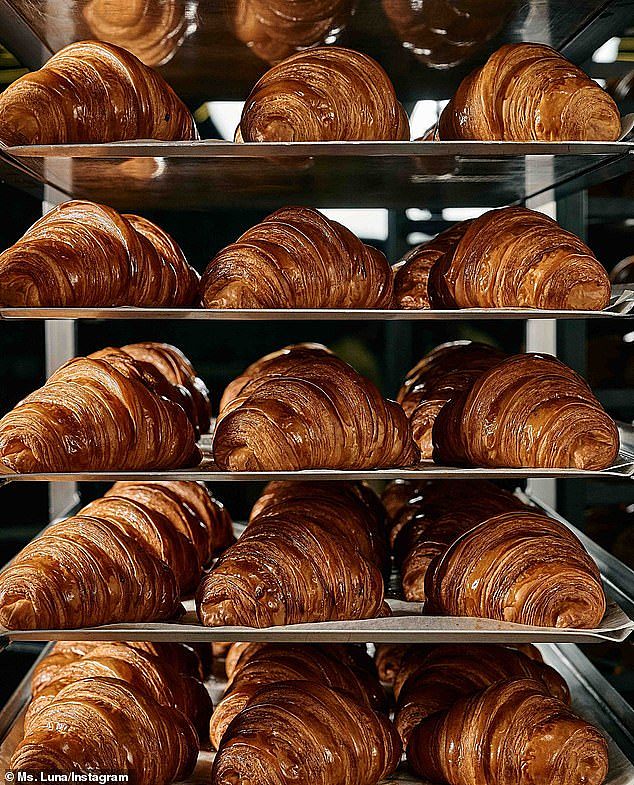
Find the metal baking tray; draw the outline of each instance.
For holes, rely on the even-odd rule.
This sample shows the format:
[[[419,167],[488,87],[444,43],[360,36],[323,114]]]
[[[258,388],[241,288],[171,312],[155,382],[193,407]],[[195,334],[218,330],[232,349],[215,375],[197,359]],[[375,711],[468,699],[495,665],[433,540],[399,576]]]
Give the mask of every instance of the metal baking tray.
[[[43,472],[20,474],[0,474],[0,485],[17,481],[84,481],[115,482],[121,480],[199,480],[213,482],[264,482],[289,479],[306,480],[355,480],[438,479],[473,478],[488,479],[575,478],[634,479],[634,426],[618,422],[621,441],[619,458],[613,466],[599,471],[589,471],[574,469],[502,468],[464,468],[440,466],[426,460],[414,467],[389,469],[351,470],[323,469],[292,471],[256,471],[252,472],[234,471],[221,471],[214,464],[211,452],[212,436],[204,435],[199,443],[203,454],[203,461],[195,468],[158,471],[63,472],[59,473]]]
[[[533,206],[551,199],[551,188],[561,196],[630,171],[634,164],[632,142],[421,142],[395,141],[377,142],[235,143],[210,140],[191,142],[163,142],[153,140],[97,144],[20,146],[0,150],[0,156],[39,183],[49,185],[66,196],[104,202],[119,210],[140,211],[151,209],[207,209],[245,206],[270,209],[286,204],[337,207],[409,207],[420,203],[430,208],[447,206],[496,207],[534,198]]]
[[[573,707],[580,715],[600,728],[607,737],[610,769],[604,785],[632,785],[634,779],[634,711],[600,674],[577,648],[569,646],[563,647],[550,644],[539,647],[545,661],[558,671],[565,679],[569,687]],[[34,664],[0,713],[0,773],[8,770],[13,752],[23,737],[23,720],[30,698],[30,687]],[[210,781],[210,773],[215,753],[208,749],[203,749],[200,753],[195,771],[182,785],[207,785]],[[216,663],[213,674],[206,684],[215,706],[224,694],[226,684],[221,663]],[[402,762],[395,775],[384,782],[405,785],[429,785],[426,781],[413,777]],[[46,648],[39,659],[46,655]]]
[[[613,287],[610,305],[602,311],[572,310],[552,310],[529,308],[476,308],[435,310],[431,309],[409,310],[378,309],[226,309],[143,307],[0,307],[0,319],[11,320],[36,319],[89,319],[166,320],[253,321],[408,321],[429,320],[433,321],[534,319],[584,319],[626,317],[634,315],[634,285],[621,284]]]

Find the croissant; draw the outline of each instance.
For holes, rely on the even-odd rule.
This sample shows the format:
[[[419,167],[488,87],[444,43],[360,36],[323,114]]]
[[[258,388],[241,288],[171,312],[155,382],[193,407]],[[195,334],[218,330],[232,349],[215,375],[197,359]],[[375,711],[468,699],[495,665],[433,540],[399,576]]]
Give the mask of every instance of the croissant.
[[[256,84],[245,103],[239,127],[240,137],[245,142],[388,140],[409,140],[409,124],[407,114],[397,99],[393,86],[383,68],[374,59],[354,50],[329,46],[309,49],[292,55],[266,72]]]
[[[262,628],[277,625],[334,620],[374,618],[385,613],[381,572],[372,562],[365,559],[360,550],[331,525],[323,525],[324,514],[311,515],[299,509],[292,498],[288,501],[281,500],[270,510],[265,510],[252,519],[240,539],[224,553],[203,580],[197,593],[197,611],[201,623],[206,626],[238,625]]]
[[[630,284],[634,283],[634,256],[627,256],[614,266],[610,274],[610,280],[616,284]]]
[[[347,229],[336,221],[331,221],[316,210],[303,207],[287,207],[276,211],[260,223],[246,231],[239,239],[219,252],[208,266],[201,283],[203,306],[213,308],[385,308],[391,306],[393,279],[388,262],[381,252],[364,244]]]
[[[296,470],[312,468],[361,469],[411,465],[418,457],[405,415],[398,405],[383,398],[375,386],[323,347],[316,345],[296,345],[266,356],[251,366],[224,391],[213,441],[214,460],[221,469],[233,471],[253,471]]]
[[[521,207],[509,207],[490,211],[471,221],[460,232],[454,228],[430,243],[437,257],[429,274],[427,292],[432,308],[488,308],[521,307],[562,310],[601,310],[610,303],[611,287],[607,272],[584,243],[546,215]],[[409,275],[407,263],[399,270],[402,288]],[[409,280],[410,289],[418,289],[417,280]],[[412,279],[419,275],[418,270],[412,269]]]
[[[214,761],[211,780],[214,785],[232,785],[237,782],[249,782],[253,785],[266,785],[274,781],[280,785],[302,782],[314,785],[374,785],[395,771],[401,755],[401,745],[397,734],[388,719],[344,694],[314,681],[287,681],[279,684],[266,686],[256,693],[227,729]],[[274,739],[274,753],[270,748]]]
[[[209,432],[211,420],[211,406],[208,388],[200,377],[198,377],[194,368],[186,356],[177,348],[169,344],[156,342],[144,342],[122,346],[121,350],[138,361],[149,364],[171,384],[185,389],[183,405],[198,433],[203,434]]]
[[[606,601],[598,568],[575,536],[566,526],[539,513],[526,510],[496,515],[471,529],[453,542],[441,557],[432,562],[425,576],[425,591],[428,601],[427,612],[445,615],[488,618],[515,623],[558,628],[597,628],[604,616]]]
[[[376,494],[365,484],[358,482],[311,482],[295,480],[271,482],[267,485],[263,493],[252,508],[251,519],[256,519],[263,515],[276,515],[278,510],[301,519],[309,518],[314,520],[324,529],[347,540],[350,546],[358,548],[362,555],[382,570],[389,568],[389,559],[385,528],[385,512]]]
[[[69,201],[54,208],[32,226],[22,238],[0,255],[0,303],[9,307],[180,306],[193,304],[198,294],[199,276],[186,260],[178,245],[160,228],[144,218],[132,215],[120,215],[109,207],[86,201]]]
[[[377,672],[381,683],[389,685],[393,685],[397,674],[409,649],[409,644],[387,643],[375,644],[375,656],[374,656]]]
[[[222,738],[233,719],[245,708],[249,701],[263,686],[288,681],[314,681],[345,694],[359,704],[380,712],[385,708],[385,696],[376,675],[353,667],[337,657],[342,646],[329,650],[327,646],[318,647],[307,644],[264,644],[249,659],[234,677],[225,695],[215,708],[210,725],[210,739],[214,748],[219,750]]]
[[[182,712],[156,700],[146,692],[119,679],[108,677],[92,677],[69,683],[38,711],[30,714],[25,723],[25,736],[11,759],[11,769],[38,772],[126,772],[137,785],[162,785],[185,778],[194,769],[199,749],[197,735],[192,723]]]
[[[429,353],[410,370],[397,396],[397,400],[409,417],[414,440],[419,448],[423,459],[431,459],[433,454],[433,429],[435,421],[441,409],[460,392],[469,388],[482,372],[498,364],[506,355],[497,349],[480,343],[462,342],[441,344]]]
[[[101,643],[79,658],[56,670],[55,677],[34,696],[26,714],[26,724],[66,686],[82,679],[99,678],[119,679],[152,697],[157,703],[177,709],[189,718],[200,734],[206,734],[212,712],[212,704],[209,694],[201,681],[193,675],[182,674],[163,658],[160,650],[155,654],[122,642]]]
[[[146,66],[131,53],[114,45],[98,41],[84,41],[70,44],[57,53],[38,71],[26,74],[15,81],[0,96],[0,141],[9,146],[18,145],[116,142],[133,139],[192,140],[199,137],[191,114],[159,74]]]
[[[548,783],[552,785],[602,785],[608,772],[608,749],[606,740],[598,730],[575,714],[566,704],[548,694],[543,684],[529,678],[498,683],[475,695],[458,701],[446,711],[429,716],[413,731],[407,750],[408,763],[413,772],[434,782],[446,782],[452,785],[480,785],[484,783],[498,783],[506,785],[522,785],[526,783]]]
[[[272,64],[276,63],[299,50],[336,40],[349,21],[356,4],[355,0],[311,0],[299,2],[292,0],[236,0],[233,12],[233,27],[237,38],[249,47],[252,52],[262,59]]]
[[[163,395],[177,390],[146,363],[139,363],[121,350],[109,349],[91,356],[72,359],[56,371],[41,388],[32,393],[0,420],[0,472],[11,473],[155,469],[164,469],[195,465],[200,462],[201,454],[196,444],[194,428],[182,407]]]
[[[553,49],[543,44],[516,43],[505,45],[492,54],[485,64],[465,78],[439,118],[436,137],[442,141],[459,140],[504,141],[615,141],[621,134],[619,110],[612,98],[582,71]]]
[[[130,500],[137,504],[159,511],[169,519],[172,526],[192,542],[196,550],[199,563],[204,566],[208,565],[214,556],[218,555],[234,542],[232,519],[223,504],[212,496],[204,483],[181,481],[155,482],[116,482],[106,494],[106,498],[113,496]]]
[[[542,683],[548,694],[568,704],[571,699],[565,680],[553,669],[540,661],[531,658],[520,651],[494,644],[472,644],[467,646],[452,644],[443,644],[432,647],[413,647],[405,658],[395,690],[397,701],[394,722],[405,746],[414,729],[422,720],[436,712],[447,710],[460,698],[479,692],[493,684],[503,680],[529,678]]]
[[[508,358],[481,373],[468,388],[457,394],[439,412],[433,425],[434,460],[439,463],[484,466],[577,468],[583,470],[601,470],[613,464],[619,453],[619,432],[614,420],[609,416],[581,377],[554,357],[536,354],[519,354]]]

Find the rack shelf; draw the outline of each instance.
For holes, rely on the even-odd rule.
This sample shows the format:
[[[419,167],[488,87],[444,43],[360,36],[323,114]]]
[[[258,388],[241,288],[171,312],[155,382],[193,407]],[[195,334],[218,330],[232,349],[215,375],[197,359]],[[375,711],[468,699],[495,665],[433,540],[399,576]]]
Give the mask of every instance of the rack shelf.
[[[406,207],[422,204],[431,209],[444,206],[495,207],[532,199],[534,205],[552,198],[552,188],[561,196],[630,171],[634,167],[633,142],[555,142],[551,143],[475,142],[337,142],[235,144],[207,140],[196,142],[135,141],[92,145],[52,145],[5,148],[0,154],[6,164],[16,167],[16,184],[21,186],[27,173],[35,182],[52,187],[68,198],[83,198],[105,203],[119,210],[176,209],[205,209],[243,206],[270,209],[286,204],[338,207]]]

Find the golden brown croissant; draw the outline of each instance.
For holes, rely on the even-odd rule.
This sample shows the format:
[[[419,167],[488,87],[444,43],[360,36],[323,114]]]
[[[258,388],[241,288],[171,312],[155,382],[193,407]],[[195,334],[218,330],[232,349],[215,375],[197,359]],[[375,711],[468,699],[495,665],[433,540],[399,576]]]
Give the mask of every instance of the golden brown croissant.
[[[265,510],[252,520],[239,540],[225,552],[203,580],[197,593],[197,608],[200,621],[206,626],[241,625],[261,628],[277,625],[334,620],[373,618],[384,614],[383,583],[380,570],[363,556],[360,549],[331,525],[324,525],[324,516],[303,514],[291,498],[287,503],[283,499],[270,510]]]
[[[56,371],[41,388],[32,393],[0,420],[0,472],[13,473],[153,469],[163,469],[197,465],[202,456],[196,444],[194,428],[182,406],[165,396],[178,390],[146,363],[139,362],[121,350],[108,349],[91,356],[72,359]]]
[[[539,513],[527,510],[498,514],[471,529],[453,542],[441,557],[432,562],[425,576],[425,591],[428,602],[426,612],[455,616],[481,617],[522,624],[562,628],[597,628],[604,616],[606,601],[598,568],[574,534],[564,525]]]
[[[320,785],[374,785],[388,776],[395,770],[402,752],[398,735],[387,718],[358,703],[347,695],[313,681],[288,681],[275,685],[266,686],[257,692],[228,728],[214,762],[211,779],[214,785],[233,785],[238,782],[248,782],[252,785],[267,785],[274,781],[279,785],[289,785],[300,782]]]
[[[586,383],[579,375],[552,356],[535,354],[519,354],[510,357],[482,372],[471,384],[469,388],[457,393],[438,413],[433,426],[434,460],[440,463],[483,466],[576,468],[583,470],[601,470],[613,464],[619,453],[619,432],[614,420],[607,414]]]
[[[7,568],[0,573],[0,624],[9,629],[67,629],[128,621],[149,621],[171,618],[180,611],[178,583],[172,569],[158,558],[145,543],[125,532],[108,519],[76,516],[49,526],[42,535],[27,545]]]
[[[487,345],[473,342],[454,342],[440,345],[430,352],[410,370],[396,398],[410,419],[414,439],[421,452],[422,459],[431,459],[433,454],[433,429],[435,421],[441,409],[460,392],[470,387],[473,382],[484,371],[498,364],[506,355],[500,351]]]
[[[511,785],[527,785],[531,783],[548,783],[552,785],[601,785],[608,773],[608,750],[606,740],[598,730],[575,714],[566,704],[548,694],[543,683],[528,679],[499,682],[476,695],[457,701],[448,711],[435,714],[424,720],[413,732],[407,749],[408,763],[413,772],[435,782],[445,782],[451,785],[481,785],[485,783]]]
[[[101,677],[119,679],[152,697],[157,703],[177,709],[187,717],[202,736],[206,736],[213,708],[210,696],[203,684],[194,674],[186,675],[180,672],[161,656],[162,652],[157,655],[123,642],[99,643],[81,657],[57,669],[53,679],[39,689],[28,708],[26,719],[27,723],[66,686],[82,679]]]
[[[375,673],[353,667],[338,656],[343,646],[336,646],[331,649],[327,646],[316,646],[308,644],[280,644],[264,643],[248,660],[235,675],[222,700],[216,706],[209,728],[212,745],[218,750],[222,738],[232,720],[239,714],[256,692],[264,686],[286,681],[315,681],[347,695],[358,703],[376,711],[385,710],[385,696]]]
[[[411,438],[409,424],[401,408],[395,403],[383,398],[376,387],[325,348],[317,345],[299,345],[283,349],[259,360],[228,386],[223,395],[213,443],[214,458],[220,468],[233,471],[264,471],[320,468],[360,469],[411,465],[418,459],[418,452]]]
[[[609,304],[611,289],[607,272],[584,243],[546,215],[521,207],[508,207],[490,211],[469,222],[462,232],[454,231],[452,237],[441,235],[429,244],[435,247],[437,258],[430,271],[428,283],[428,295],[433,308],[489,308],[522,307],[562,310],[601,310]],[[408,278],[407,264],[400,270],[401,278]],[[444,250],[439,252],[441,242]]]
[[[186,393],[183,397],[183,405],[193,424],[199,433],[204,434],[209,431],[211,419],[211,406],[208,389],[202,379],[198,377],[194,368],[186,356],[177,348],[169,344],[156,342],[143,342],[122,346],[121,350],[136,360],[149,364],[171,384],[184,388]]]
[[[346,539],[351,546],[358,548],[364,557],[383,570],[389,563],[389,556],[387,547],[384,510],[377,496],[367,485],[357,482],[313,482],[293,480],[270,482],[251,510],[251,519],[270,514],[275,515],[280,508],[287,515],[293,514],[302,519],[307,518],[314,519],[326,530]]]
[[[432,647],[413,647],[405,658],[395,688],[397,700],[394,722],[405,746],[416,725],[430,715],[450,708],[458,699],[476,693],[502,680],[529,678],[542,683],[549,694],[565,703],[569,703],[570,697],[566,682],[554,669],[540,661],[531,658],[518,650],[495,644],[472,644],[468,646],[452,644],[443,644]]]
[[[180,140],[198,139],[198,134],[191,114],[159,74],[146,66],[132,54],[119,47],[99,41],[85,41],[70,44],[57,53],[39,70],[20,77],[0,95],[0,141],[7,145],[98,143],[137,139]]]
[[[169,519],[173,527],[179,531],[194,544],[200,564],[207,566],[213,557],[219,554],[235,541],[231,517],[222,503],[213,497],[204,483],[181,481],[157,481],[155,482],[116,482],[106,494],[106,498],[113,496],[131,500],[136,503],[159,511]]]
[[[166,306],[191,305],[197,299],[199,276],[187,262],[180,248],[162,229],[142,217],[131,215],[120,215],[109,207],[85,201],[70,201],[55,207],[31,227],[22,238],[0,255],[0,304],[13,307]]]
[[[463,80],[454,96],[442,112],[438,123],[437,138],[441,140],[526,141],[611,141],[618,139],[622,130],[617,105],[609,95],[582,71],[553,49],[543,44],[516,43],[505,45],[492,54],[485,65],[473,72]]]
[[[117,678],[102,676],[82,679],[68,684],[36,712],[30,713],[25,724],[25,736],[11,759],[11,769],[38,772],[110,772],[127,773],[136,785],[162,785],[185,778],[194,769],[199,749],[197,734],[190,720],[180,711],[157,701],[148,693]]]
[[[388,76],[379,64],[368,56],[356,51],[339,47],[316,47],[292,55],[268,71],[255,85],[244,106],[239,128],[243,142],[285,141],[409,140],[409,124],[407,115],[398,100]]]
[[[320,44],[331,43],[338,37],[349,21],[356,4],[356,0],[275,0],[235,0],[233,11],[233,28],[238,39],[244,43],[260,58],[272,64],[276,63],[297,51]]]
[[[383,684],[393,685],[404,658],[408,652],[410,644],[390,643],[380,643],[375,645],[375,653],[374,658],[379,678]]]
[[[393,282],[391,268],[381,252],[363,243],[341,224],[330,220],[316,210],[303,207],[287,207],[276,211],[217,254],[208,266],[201,283],[203,305],[208,308],[387,308],[391,306]]]

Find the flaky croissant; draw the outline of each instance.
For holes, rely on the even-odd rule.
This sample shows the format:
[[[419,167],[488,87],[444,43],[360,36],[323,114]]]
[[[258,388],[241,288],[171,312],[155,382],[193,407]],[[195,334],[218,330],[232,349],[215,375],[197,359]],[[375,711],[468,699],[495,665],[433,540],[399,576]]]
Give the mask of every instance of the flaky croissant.
[[[133,215],[120,215],[111,208],[86,201],[70,201],[55,207],[34,224],[14,245],[0,254],[0,304],[13,307],[168,306],[181,306],[193,304],[198,294],[199,276],[187,262],[180,248],[163,230],[146,219]]]
[[[620,116],[616,104],[609,95],[582,71],[553,49],[543,44],[517,43],[504,45],[493,54],[485,64],[465,78],[439,118],[436,137],[442,141],[456,140],[511,141],[612,141],[618,139],[621,132]]]
[[[178,389],[146,363],[139,362],[121,350],[108,349],[91,356],[72,359],[56,371],[41,388],[32,393],[0,420],[0,472],[12,473],[154,469],[164,469],[195,465],[200,462],[201,455],[196,443],[195,430],[177,396]]]
[[[398,735],[387,718],[358,703],[348,696],[314,681],[288,681],[260,689],[229,726],[215,758],[211,778],[214,785],[228,785],[248,781],[253,785],[269,785],[273,780],[278,785],[288,785],[299,782],[317,785],[374,785],[388,776],[395,770],[402,752]],[[270,747],[274,739],[274,753]]]
[[[413,731],[407,750],[408,764],[415,774],[435,782],[445,782],[451,785],[480,785],[484,783],[497,783],[507,785],[527,785],[531,783],[548,783],[552,785],[601,785],[608,773],[608,750],[606,740],[598,730],[575,714],[566,704],[548,694],[542,683],[529,679],[500,682],[475,695],[457,701],[448,711],[437,713],[425,719]]]
[[[411,438],[409,424],[401,408],[393,402],[383,398],[375,386],[321,345],[296,345],[266,356],[251,366],[227,387],[222,399],[213,442],[214,459],[220,468],[233,471],[294,470],[313,468],[361,469],[410,465],[418,459],[418,452]]]
[[[346,228],[337,222],[330,220],[314,209],[302,207],[287,207],[278,210],[247,231],[236,241],[219,252],[209,264],[201,282],[203,306],[210,308],[386,308],[391,306],[393,282],[391,270],[385,257],[381,252],[363,243]]]
[[[38,711],[30,714],[25,723],[25,736],[11,759],[11,769],[33,772],[109,772],[127,773],[137,785],[162,785],[185,778],[194,769],[199,749],[197,734],[190,720],[180,711],[157,701],[148,693],[119,679],[108,677],[92,677],[69,683]]]
[[[605,613],[606,601],[598,568],[574,534],[564,525],[542,514],[527,510],[499,514],[474,527],[454,541],[442,556],[433,561],[425,576],[426,611],[430,613],[487,618],[522,624],[562,628],[597,628]]]
[[[332,620],[373,618],[385,613],[381,572],[376,565],[364,558],[360,550],[331,525],[326,527],[318,515],[300,514],[291,498],[287,508],[283,499],[270,511],[265,510],[252,520],[239,540],[224,553],[203,580],[197,594],[197,609],[200,622],[206,626],[235,625],[257,627]]]
[[[566,682],[553,668],[515,649],[493,644],[472,644],[468,646],[452,644],[442,644],[431,647],[412,647],[406,656],[395,689],[397,700],[394,722],[405,746],[413,730],[422,720],[436,712],[448,709],[460,698],[474,694],[502,680],[529,678],[542,683],[549,695],[569,704],[570,697]]]
[[[217,750],[220,746],[222,738],[231,722],[263,686],[286,681],[315,681],[345,694],[361,705],[379,712],[385,708],[385,696],[376,675],[362,669],[355,668],[338,656],[343,646],[337,646],[330,649],[327,645],[318,647],[310,644],[276,644],[266,643],[257,650],[240,669],[234,677],[223,698],[217,705],[212,716],[209,730],[212,744]]]
[[[191,114],[159,74],[146,66],[131,53],[114,45],[98,41],[84,41],[70,44],[54,55],[40,70],[24,75],[10,85],[0,96],[0,142],[9,145],[96,143],[136,139],[181,140],[198,139],[198,134]]]
[[[441,235],[429,244],[442,243],[444,248],[433,265],[429,276],[428,293],[432,308],[489,308],[522,307],[561,310],[601,310],[609,304],[611,288],[607,272],[584,243],[546,215],[521,207],[508,207],[490,211],[468,222],[462,232],[454,231],[452,240]],[[399,272],[407,278],[407,265]]]
[[[339,47],[316,47],[292,55],[269,70],[256,84],[245,103],[239,127],[240,137],[245,142],[384,140],[409,140],[409,124],[407,115],[398,100],[388,76],[379,64],[368,56],[356,51]]]
[[[458,393],[440,410],[433,425],[434,459],[437,463],[483,466],[574,468],[585,470],[601,470],[613,464],[619,453],[619,432],[614,420],[609,416],[581,377],[553,356],[535,354],[519,354],[507,358],[480,374],[469,387]]]
[[[430,352],[409,371],[403,384],[398,392],[397,399],[410,419],[413,437],[420,450],[422,459],[431,459],[433,454],[433,426],[440,410],[459,393],[470,387],[473,382],[484,371],[496,365],[505,357],[504,353],[490,346],[474,342],[454,342],[440,345]]]
[[[355,7],[356,0],[295,0],[234,0],[232,11],[233,28],[237,38],[249,47],[252,52],[262,59],[273,65],[296,51],[327,42],[332,43],[341,33],[349,21]]]

